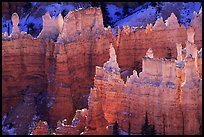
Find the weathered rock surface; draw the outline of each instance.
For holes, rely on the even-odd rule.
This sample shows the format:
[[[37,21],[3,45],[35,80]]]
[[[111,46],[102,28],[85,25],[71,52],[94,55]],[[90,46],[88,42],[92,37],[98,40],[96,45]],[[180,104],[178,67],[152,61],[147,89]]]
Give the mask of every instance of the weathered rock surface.
[[[89,8],[71,12],[63,19],[60,14],[56,19],[50,17],[48,13],[43,17],[43,29],[37,39],[33,38],[25,32],[20,32],[18,25],[18,15],[14,13],[12,17],[13,25],[13,32],[9,37],[7,33],[2,33],[2,114],[4,115],[13,108],[13,114],[22,108],[17,107],[25,101],[35,101],[28,107],[30,111],[37,111],[42,119],[47,121],[51,127],[56,127],[57,121],[67,118],[67,123],[70,124],[74,115],[75,110],[84,108],[88,106],[87,102],[90,90],[95,85],[94,90],[98,91],[97,98],[105,102],[96,101],[95,104],[102,107],[101,116],[95,119],[106,121],[112,123],[118,120],[123,129],[127,130],[128,124],[123,121],[132,120],[136,123],[140,123],[144,122],[145,114],[148,110],[148,114],[157,113],[149,117],[152,125],[154,121],[159,134],[170,133],[175,129],[175,134],[183,134],[177,129],[182,126],[180,123],[170,128],[168,124],[172,120],[178,123],[177,118],[182,117],[180,110],[186,103],[181,104],[182,92],[188,90],[185,85],[181,88],[182,83],[186,81],[185,57],[191,54],[195,60],[194,64],[200,77],[202,78],[202,50],[200,50],[202,41],[202,11],[194,14],[194,19],[191,30],[179,25],[175,16],[172,14],[167,21],[167,27],[162,18],[157,20],[154,26],[150,24],[145,28],[132,28],[128,26],[124,26],[122,31],[118,27],[118,37],[112,35],[111,28],[103,28],[102,14],[100,9],[94,8]],[[105,122],[101,125],[95,124],[94,131],[88,130],[89,134],[101,133],[106,134]],[[139,103],[136,107],[132,102],[130,108],[132,117],[128,115],[129,111],[126,103],[132,100]],[[161,60],[160,57],[164,57],[169,59],[178,57],[176,64],[171,60]],[[89,113],[99,116],[98,109],[94,108]],[[133,125],[134,132],[138,131],[141,127],[136,124]],[[195,77],[190,77],[187,82],[198,79],[196,71]],[[178,47],[182,51],[176,52],[176,43],[182,44]],[[199,84],[194,84],[199,86],[199,100],[201,103],[201,93]],[[15,115],[10,115],[7,122],[13,120]],[[147,53],[147,57],[144,57],[149,47],[153,50]],[[113,101],[116,97],[121,104]],[[181,46],[188,45],[184,51]],[[103,66],[103,68],[95,68],[97,66]],[[123,79],[128,80],[125,85]],[[187,114],[188,109],[182,111]],[[168,98],[167,105],[164,99]],[[174,113],[168,110],[175,109]],[[114,45],[109,49],[110,43]],[[139,79],[137,73],[141,72]],[[29,117],[25,122],[31,121]],[[187,31],[192,35],[187,36]],[[195,68],[192,68],[193,76]],[[134,112],[139,109],[141,112]],[[143,85],[148,85],[145,89]],[[168,70],[163,71],[164,67]],[[109,54],[110,52],[110,58],[108,62]],[[127,78],[133,73],[133,76]],[[143,118],[138,117],[141,114]],[[152,97],[159,100],[151,99]],[[133,118],[134,114],[137,119]],[[187,130],[192,127],[188,126]],[[107,88],[104,84],[108,84]],[[181,102],[179,106],[177,102]],[[163,103],[160,107],[156,107]],[[198,103],[198,107],[202,106]],[[187,115],[184,119],[188,119]],[[57,43],[52,42],[57,40]],[[130,98],[129,94],[133,95]],[[172,116],[167,118],[172,113]],[[151,105],[156,103],[158,105]]]
[[[93,40],[100,37],[104,30],[102,14],[101,10],[97,8],[91,8],[93,7],[86,9],[81,9],[74,11],[70,11],[64,18],[64,26],[61,33],[60,34],[57,41],[61,43],[61,42],[66,43],[74,42],[84,40]],[[67,37],[68,36],[70,37]]]
[[[67,122],[66,124],[62,123],[59,121],[56,130],[55,128],[55,133],[58,135],[75,135],[79,134],[78,135],[85,130],[86,123],[86,119],[88,114],[88,110],[87,109],[83,109],[81,110],[77,110],[75,115],[72,121],[72,124],[71,125],[67,125]]]
[[[31,134],[32,135],[48,135],[48,123],[45,121],[39,121],[36,127]]]
[[[85,131],[81,134],[86,135],[101,135],[105,134],[106,135],[111,134],[110,130],[107,128],[108,124],[107,120],[104,117],[104,115],[102,107],[102,102],[101,102],[97,92],[95,89],[91,89],[89,99],[88,101],[89,105],[88,115],[87,115]]]
[[[33,112],[37,111],[39,115],[43,118],[47,118],[46,109],[45,99],[44,97],[47,93],[47,78],[45,72],[45,62],[46,48],[48,47],[48,43],[39,40],[29,39],[17,39],[13,41],[2,41],[2,104],[3,102],[2,109],[2,113],[3,115],[7,113],[12,110],[15,112],[9,114],[7,122],[15,122],[16,119],[16,125],[18,120],[15,115],[23,115],[16,108],[21,105],[23,106],[27,100],[31,100],[31,104],[26,111]],[[18,127],[17,130],[18,133],[23,134],[27,132],[19,130],[23,127]],[[32,119],[23,120],[22,124],[29,123]],[[22,110],[22,107],[18,108]],[[27,106],[24,108],[23,109],[27,108]]]
[[[131,122],[131,131],[134,133],[141,133],[141,129],[142,125],[145,121],[145,115],[147,111],[148,116],[148,120],[150,124],[155,125],[156,134],[200,134],[200,127],[202,126],[201,117],[201,105],[202,107],[201,98],[202,91],[201,80],[195,66],[195,60],[191,57],[186,57],[184,62],[185,62],[184,70],[185,70],[184,76],[185,78],[183,83],[181,84],[182,77],[175,72],[179,72],[182,76],[182,70],[178,70],[177,66],[175,61],[171,60],[159,60],[154,58],[150,58],[144,57],[143,63],[148,62],[148,66],[143,66],[142,76],[138,77],[136,71],[128,78],[126,83],[124,83],[119,74],[105,69],[104,68],[96,67],[96,74],[94,82],[95,89],[94,87],[95,94],[101,98],[97,99],[101,101],[105,119],[107,120],[109,124],[113,123],[117,120],[120,126],[123,130],[128,131],[128,123]],[[149,71],[148,72],[146,68],[150,66],[156,70]],[[153,65],[156,64],[155,61],[158,63],[155,67]],[[91,93],[90,99],[92,95]]]
[[[56,19],[55,18],[53,15],[52,19],[50,15],[48,11],[43,17],[42,17],[43,19],[43,28],[41,32],[38,36],[37,38],[46,40],[47,41],[56,41],[59,35],[62,30],[63,23],[64,23],[62,15],[60,13]]]

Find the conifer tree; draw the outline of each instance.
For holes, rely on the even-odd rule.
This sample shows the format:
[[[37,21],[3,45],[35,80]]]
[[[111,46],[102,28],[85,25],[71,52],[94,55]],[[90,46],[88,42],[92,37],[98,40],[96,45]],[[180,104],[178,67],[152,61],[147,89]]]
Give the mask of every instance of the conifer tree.
[[[115,123],[113,125],[113,135],[119,135],[119,126],[116,120]]]
[[[123,16],[127,16],[125,15],[129,14],[129,7],[127,3],[125,3],[123,7]]]
[[[99,2],[91,2],[91,6],[94,7],[99,7]]]
[[[107,27],[112,25],[111,22],[111,18],[109,17],[109,13],[107,7],[107,5],[103,2],[101,2],[100,5],[102,11],[103,19],[104,26]]]
[[[10,26],[8,22],[8,27],[7,30],[9,36],[10,34]]]
[[[131,123],[129,121],[128,128],[128,135],[130,135],[131,131]]]
[[[142,127],[142,134],[145,135],[147,134],[147,131],[149,126],[148,121],[148,116],[146,111],[146,113],[145,122]]]

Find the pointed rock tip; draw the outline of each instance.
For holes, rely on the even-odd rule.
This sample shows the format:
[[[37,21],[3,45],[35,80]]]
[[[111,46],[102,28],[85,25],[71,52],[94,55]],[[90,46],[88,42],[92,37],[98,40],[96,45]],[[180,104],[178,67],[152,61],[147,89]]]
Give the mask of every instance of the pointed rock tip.
[[[176,15],[172,12],[170,16],[170,17],[175,18],[177,19]]]
[[[199,14],[202,14],[202,5],[199,11]]]
[[[153,58],[153,52],[152,48],[149,48],[146,53],[146,56],[150,58]]]

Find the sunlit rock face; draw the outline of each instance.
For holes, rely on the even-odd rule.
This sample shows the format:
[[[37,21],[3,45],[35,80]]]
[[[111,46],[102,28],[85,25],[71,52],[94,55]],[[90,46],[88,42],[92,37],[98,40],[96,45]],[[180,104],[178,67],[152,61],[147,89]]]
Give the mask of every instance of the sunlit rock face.
[[[80,9],[76,11],[71,11],[65,16],[64,21],[64,26],[58,38],[58,42],[63,42],[67,43],[79,41],[84,40],[93,40],[97,38],[98,37],[100,37],[104,30],[102,14],[101,10],[97,8],[91,8],[93,7],[86,9]]]
[[[58,18],[52,17],[50,15],[48,11],[43,17],[42,15],[43,21],[43,28],[41,32],[38,36],[38,37],[36,38],[41,39],[48,41],[56,41],[59,35],[62,30],[62,27],[64,22],[61,14],[60,14],[56,17]]]
[[[19,21],[19,17],[17,13],[14,13],[12,16],[12,20],[13,24],[12,33],[19,33],[20,31],[18,27]]]
[[[197,128],[203,124],[190,117],[192,115],[200,120],[202,115],[201,110],[202,94],[201,90],[202,66],[202,31],[201,26],[202,12],[195,13],[191,28],[187,28],[178,25],[175,15],[173,14],[168,18],[165,24],[162,18],[158,19],[154,25],[150,24],[145,28],[137,28],[124,26],[122,30],[119,27],[117,36],[112,36],[112,28],[104,28],[103,23],[101,10],[97,8],[89,8],[76,11],[71,11],[64,19],[59,14],[57,18],[51,17],[47,12],[43,17],[43,29],[37,38],[34,38],[25,32],[20,32],[18,27],[19,21],[19,16],[15,13],[12,16],[13,28],[10,36],[5,31],[2,36],[2,115],[8,114],[5,124],[13,122],[17,134],[27,134],[29,129],[29,124],[36,113],[42,120],[46,120],[50,127],[54,127],[59,134],[94,134],[108,134],[111,132],[105,127],[117,121],[118,121],[121,128],[128,131],[128,122],[131,121],[133,133],[139,133],[147,111],[150,124],[154,124],[158,134],[197,134]],[[74,116],[75,119],[81,119],[80,128],[66,126],[61,129],[57,130],[57,121],[67,118],[67,125],[71,125]],[[192,83],[197,94],[189,100],[188,97],[193,96],[194,90],[187,93],[190,96],[184,96]],[[85,118],[80,111],[75,110],[88,107],[87,117]],[[16,115],[21,115],[22,117],[16,119]],[[191,105],[194,101],[195,106]],[[192,112],[185,116],[189,111]],[[162,57],[167,59],[158,59]],[[181,48],[186,45],[185,49]],[[95,66],[103,66],[102,68]],[[189,123],[186,119],[190,119]],[[172,121],[176,124],[172,125]],[[183,126],[182,122],[187,126]]]
[[[149,25],[148,24],[146,28],[140,28],[130,27],[124,26],[121,31],[120,27],[118,30],[117,39],[114,35],[113,42],[114,48],[115,48],[119,66],[122,72],[123,71],[128,70],[132,71],[135,69],[139,72],[143,71],[142,70],[142,59],[145,55],[146,51],[150,48],[154,51],[154,57],[158,58],[162,58],[161,57],[170,59],[171,58],[175,58],[176,60],[177,54],[176,47],[175,43],[180,43],[184,48],[185,43],[187,40],[187,29],[183,25],[179,25],[176,17],[174,14],[170,14],[172,15],[166,20],[166,24],[164,23],[163,18],[158,18],[153,26]],[[199,50],[202,46],[201,41],[202,43],[202,12],[198,14],[196,12],[194,16],[195,20],[196,21],[193,20],[191,24],[192,28],[195,30],[194,41],[195,44],[198,49]]]
[[[195,32],[195,37],[194,35],[195,39],[195,41],[194,39],[196,46],[197,44],[198,49],[202,48],[202,6],[199,12],[199,13],[194,12],[193,19],[191,22],[190,26],[192,26],[194,28]]]
[[[36,128],[32,131],[31,135],[48,135],[48,123],[45,121],[39,121],[37,124]]]
[[[200,134],[200,127],[202,126],[201,117],[202,105],[201,100],[202,88],[201,84],[202,80],[198,74],[198,70],[195,66],[195,58],[187,56],[184,60],[185,65],[183,74],[180,67],[176,65],[176,60],[155,59],[153,56],[147,57],[154,54],[148,50],[142,64],[146,64],[147,60],[149,65],[142,65],[144,66],[139,78],[135,70],[125,84],[119,74],[101,67],[96,67],[96,75],[94,81],[94,95],[91,94],[90,97],[97,95],[102,103],[102,108],[104,112],[104,116],[110,125],[111,124],[118,120],[120,126],[123,130],[128,131],[128,123],[131,122],[131,131],[138,134],[142,132],[142,125],[145,121],[145,114],[148,113],[148,121],[155,126],[156,134],[173,134],[177,135],[188,134]],[[184,81],[179,77],[184,74]],[[149,66],[151,66],[152,71],[148,71]],[[114,57],[111,55],[109,60]]]
[[[65,122],[66,120],[61,121],[63,122],[59,121],[58,120],[57,128],[55,130],[56,135],[78,135],[82,132],[84,131],[86,123],[87,113],[88,115],[88,111],[87,109],[83,109],[81,110],[76,110],[76,113],[72,121],[72,123],[73,124],[69,125],[66,123]]]
[[[197,63],[199,74],[199,75],[202,79],[202,47],[199,52],[198,50],[198,57],[197,61],[198,65]]]
[[[108,51],[109,47],[107,46],[111,40],[109,30],[105,30],[100,36],[100,37],[94,40],[83,40],[68,44],[56,43],[52,43],[55,39],[54,35],[60,33],[62,30],[62,19],[59,14],[56,24],[56,20],[51,18],[47,13],[44,17],[44,26],[42,31],[37,39],[32,38],[29,34],[22,32],[17,34],[18,37],[13,38],[11,34],[9,37],[7,33],[2,34],[2,42],[3,46],[2,55],[3,75],[2,79],[3,91],[2,93],[3,97],[3,115],[10,111],[12,107],[15,108],[17,103],[23,102],[24,97],[28,89],[30,92],[35,91],[34,95],[28,96],[31,98],[38,98],[38,93],[43,103],[42,104],[37,100],[39,106],[44,106],[37,109],[44,120],[48,120],[49,125],[55,127],[58,120],[69,117],[68,122],[70,123],[74,115],[75,109],[86,107],[90,88],[93,86],[93,80],[95,72],[95,65],[102,65],[108,58]],[[33,100],[32,110],[35,110],[36,103]],[[18,32],[15,27],[13,34]],[[14,24],[18,24],[18,22],[14,20]],[[35,86],[39,86],[37,91]],[[18,15],[14,14],[17,19]]]

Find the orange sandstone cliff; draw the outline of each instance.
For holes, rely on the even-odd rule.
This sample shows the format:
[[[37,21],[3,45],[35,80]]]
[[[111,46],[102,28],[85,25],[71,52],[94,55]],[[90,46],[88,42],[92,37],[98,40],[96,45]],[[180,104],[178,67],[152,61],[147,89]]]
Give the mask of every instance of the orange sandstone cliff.
[[[143,69],[139,76],[135,70],[133,71],[133,75],[127,78],[126,84],[121,78],[121,74],[118,67],[117,61],[115,59],[114,50],[112,46],[110,48],[110,58],[108,62],[102,67],[96,67],[96,74],[94,82],[94,92],[97,92],[100,102],[101,100],[105,118],[109,124],[114,123],[114,121],[118,121],[120,126],[123,130],[128,131],[128,123],[131,122],[131,129],[132,133],[140,134],[142,129],[142,125],[145,121],[145,115],[147,112],[149,123],[155,125],[156,134],[201,134],[200,130],[202,126],[202,98],[202,80],[199,76],[198,70],[195,63],[195,58],[187,55],[183,61],[184,65],[181,68],[180,64],[177,64],[177,60],[173,60],[157,59],[153,57],[152,50],[148,50],[147,54],[143,59]],[[184,69],[185,73],[179,73],[180,69]],[[179,75],[184,75],[184,80],[183,82]],[[110,60],[114,60],[111,64]],[[151,65],[151,68],[147,67]]]
[[[99,127],[101,133],[107,134],[107,132],[104,126],[117,120],[122,128],[126,131],[128,124],[123,121],[134,120],[136,124],[144,122],[145,112],[148,112],[150,122],[154,124],[159,133],[173,133],[177,134],[188,133],[190,129],[196,134],[196,129],[190,127],[191,123],[187,123],[185,128],[178,119],[183,118],[184,120],[189,119],[190,115],[184,115],[193,109],[192,114],[199,118],[202,112],[196,113],[199,109],[195,109],[193,105],[188,109],[184,109],[188,103],[188,99],[184,95],[187,91],[190,97],[194,92],[188,92],[188,85],[183,83],[187,83],[192,80],[185,76],[193,74],[198,81],[193,83],[196,88],[199,95],[199,101],[201,102],[200,78],[202,74],[202,38],[201,26],[202,12],[194,13],[194,20],[191,25],[191,30],[179,25],[175,15],[173,14],[168,18],[165,24],[162,18],[158,19],[153,27],[152,23],[145,28],[137,28],[124,26],[122,30],[118,29],[117,37],[112,35],[112,29],[103,27],[101,10],[97,8],[89,8],[69,12],[67,16],[63,19],[60,14],[56,19],[46,13],[43,17],[43,29],[37,38],[34,38],[25,32],[21,32],[18,27],[19,17],[15,12],[12,16],[13,28],[10,37],[5,31],[2,35],[2,115],[7,115],[6,123],[13,122],[18,134],[26,134],[31,121],[35,114],[40,116],[40,119],[46,120],[51,127],[56,127],[57,121],[67,118],[68,124],[71,124],[75,111],[88,106],[88,98],[91,88],[98,93],[96,97],[105,102],[97,101],[97,105],[102,107],[101,113],[105,113],[101,118],[104,124],[100,125],[96,124],[94,133],[97,133]],[[174,64],[174,60],[162,60],[157,58],[162,57],[175,59],[179,54],[181,59]],[[89,111],[88,116],[98,114],[98,113],[94,107]],[[134,133],[138,133],[141,125],[133,124]],[[109,43],[113,43],[110,54],[112,58],[107,62],[109,55]],[[196,64],[199,76],[195,75],[192,64]],[[131,84],[131,77],[135,77],[139,84]],[[180,51],[176,52],[176,43],[180,43]],[[176,122],[175,126],[168,126],[171,120]],[[183,58],[187,54],[193,55],[193,60],[191,57]],[[104,64],[105,69],[95,68],[97,66],[101,66]],[[201,107],[200,103],[196,102],[197,108]],[[187,33],[196,32],[188,37]],[[130,110],[132,116],[126,116]],[[146,51],[151,48],[145,58]],[[191,49],[195,49],[194,53],[190,53]],[[192,74],[185,72],[193,70]],[[136,88],[139,94],[134,94]],[[168,111],[174,108],[176,112]],[[183,132],[177,129],[183,127]],[[138,103],[136,107],[132,101]],[[22,117],[16,118],[17,115],[22,115]],[[140,71],[142,75],[137,78]],[[184,50],[185,45],[189,45]],[[117,98],[117,103],[113,100]],[[197,125],[197,120],[193,122]],[[191,99],[190,103],[195,100]]]

